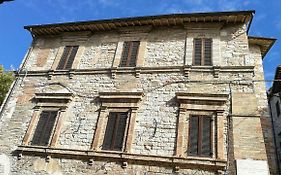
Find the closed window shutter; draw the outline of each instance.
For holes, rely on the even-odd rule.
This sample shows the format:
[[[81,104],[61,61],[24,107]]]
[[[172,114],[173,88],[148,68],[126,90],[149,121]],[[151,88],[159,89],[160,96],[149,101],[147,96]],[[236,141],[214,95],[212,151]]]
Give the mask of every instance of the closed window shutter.
[[[131,67],[135,67],[136,65],[136,63],[138,52],[139,47],[140,43],[139,41],[135,41],[130,45],[132,45],[131,54],[129,65]]]
[[[79,46],[73,46],[72,48],[66,64],[65,69],[71,69],[74,59],[78,50]]]
[[[127,41],[129,42],[124,42],[122,54],[120,64],[119,66],[122,67],[135,67],[136,65],[136,63],[138,52],[139,47],[140,43],[139,41]]]
[[[212,39],[204,39],[204,65],[212,65]]]
[[[110,150],[111,149],[111,145],[113,138],[114,129],[116,117],[116,114],[114,113],[110,113],[108,118],[105,134],[103,142],[102,149],[106,150]]]
[[[128,54],[130,46],[130,42],[124,42],[123,47],[122,55],[120,65],[120,67],[126,67],[127,65],[127,60],[128,56],[129,52]]]
[[[59,63],[57,69],[62,70],[60,69],[64,69],[66,63],[68,58],[69,53],[71,49],[71,47],[70,46],[66,46],[64,49],[64,51],[61,58]]]
[[[128,113],[110,113],[109,116],[106,128],[103,144],[102,149],[107,150],[113,150],[122,151],[124,139],[126,125]]]
[[[79,46],[65,46],[64,51],[61,58],[57,68],[59,70],[64,70],[71,69],[74,59],[78,50]]]
[[[202,39],[197,38],[195,39],[194,40],[194,65],[202,65]]]
[[[127,117],[127,113],[119,113],[118,118],[118,122],[116,128],[117,126],[117,130],[115,139],[114,150],[122,150],[124,138],[126,125]]]
[[[42,111],[42,112],[40,115],[40,116],[36,129],[33,137],[32,144],[33,145],[47,146],[49,142],[55,122],[57,114],[57,111]]]
[[[201,155],[204,156],[210,156],[212,155],[211,142],[211,117],[209,116],[202,116],[202,124],[203,122],[202,131],[202,144]]]
[[[189,140],[188,155],[197,155],[198,153],[198,128],[199,120],[198,116],[191,116],[189,122]]]

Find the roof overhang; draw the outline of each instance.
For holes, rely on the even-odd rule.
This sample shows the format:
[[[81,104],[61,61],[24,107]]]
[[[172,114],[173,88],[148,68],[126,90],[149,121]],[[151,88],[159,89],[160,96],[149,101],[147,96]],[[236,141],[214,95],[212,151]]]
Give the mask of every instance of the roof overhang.
[[[249,26],[255,12],[256,11],[251,10],[247,11],[240,11],[222,12],[200,13],[171,14],[166,15],[148,16],[137,17],[123,18],[110,19],[90,21],[73,22],[52,24],[35,25],[25,26],[24,28],[31,32],[32,36],[48,35],[52,35],[59,34],[63,32],[92,31],[99,31],[114,30],[121,27],[138,26],[167,26],[180,25],[192,22],[211,22],[234,23],[247,23]]]
[[[281,65],[279,65],[276,69],[274,80],[275,80],[273,83],[273,85],[271,91],[272,94],[281,92]]]
[[[257,45],[259,46],[261,50],[262,58],[264,58],[268,52],[275,42],[277,40],[274,38],[267,38],[263,37],[249,36],[248,38],[249,44]]]

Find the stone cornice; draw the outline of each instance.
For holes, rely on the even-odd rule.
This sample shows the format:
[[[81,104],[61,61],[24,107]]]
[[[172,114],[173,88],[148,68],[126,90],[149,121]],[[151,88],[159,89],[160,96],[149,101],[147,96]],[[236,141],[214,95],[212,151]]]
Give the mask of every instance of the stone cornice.
[[[191,72],[208,72],[213,73],[215,78],[219,78],[219,74],[224,73],[254,73],[254,66],[163,66],[161,67],[121,67],[104,68],[82,69],[60,70],[49,70],[33,71],[29,71],[25,74],[26,73],[21,73],[15,72],[16,77],[17,76],[47,76],[51,79],[52,76],[61,75],[66,75],[70,77],[68,78],[71,78],[76,75],[82,75],[105,74],[113,74],[113,72],[115,76],[113,77],[114,79],[116,75],[120,73],[124,74],[125,73],[132,74],[132,73],[136,75],[138,78],[140,74],[163,73],[183,72],[183,73],[187,75]]]

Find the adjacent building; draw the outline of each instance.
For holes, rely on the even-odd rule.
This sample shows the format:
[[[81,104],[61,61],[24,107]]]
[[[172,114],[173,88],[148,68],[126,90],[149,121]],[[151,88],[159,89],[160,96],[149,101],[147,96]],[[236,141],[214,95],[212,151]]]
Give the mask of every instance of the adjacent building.
[[[280,108],[281,100],[280,94],[281,92],[281,70],[281,66],[279,65],[276,69],[276,71],[273,84],[271,88],[269,89],[268,94],[268,100],[271,114],[272,120],[273,131],[276,147],[276,156],[278,160],[278,164],[279,170],[280,172],[281,166],[281,123],[280,112],[281,106]]]
[[[262,61],[276,39],[249,36],[248,32],[255,11],[235,11],[227,12],[176,14],[103,20],[28,26],[24,27],[32,34],[33,41],[16,76],[17,77],[8,94],[1,108],[0,119],[0,174],[82,174],[218,174],[278,174],[277,170],[274,143],[272,135],[272,124],[269,116]]]

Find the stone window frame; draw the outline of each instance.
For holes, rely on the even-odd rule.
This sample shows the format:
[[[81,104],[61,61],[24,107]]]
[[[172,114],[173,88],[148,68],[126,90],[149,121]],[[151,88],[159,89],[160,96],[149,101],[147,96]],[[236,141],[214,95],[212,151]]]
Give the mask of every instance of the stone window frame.
[[[84,46],[81,45],[81,43],[75,43],[75,42],[71,44],[66,43],[62,44],[64,45],[60,47],[57,54],[55,59],[52,65],[51,70],[58,71],[69,71],[73,69],[76,69],[77,68],[81,58],[84,51]],[[77,51],[71,67],[70,69],[57,69],[58,66],[63,54],[66,47],[68,47],[69,46],[78,46],[78,50]]]
[[[91,151],[92,150],[99,152],[120,152],[131,153],[132,149],[132,143],[134,139],[134,130],[136,121],[137,113],[140,103],[141,100],[144,95],[143,92],[100,92],[99,94],[99,98],[101,102],[101,104],[99,116],[93,140],[91,147]],[[103,150],[102,147],[108,116],[110,112],[130,112],[130,116],[128,116],[123,144],[124,144],[122,151],[107,150]]]
[[[32,116],[22,142],[22,146],[43,147],[56,147],[62,127],[63,121],[66,115],[66,110],[69,104],[72,100],[74,96],[72,93],[35,93],[35,95],[34,99],[36,102]],[[58,111],[54,124],[54,127],[52,131],[51,135],[49,139],[49,143],[47,146],[33,145],[30,143],[32,139],[40,117],[40,115],[44,110],[49,110]]]
[[[89,38],[92,34],[92,32],[86,31],[84,32],[65,32],[61,34],[61,38],[60,46],[56,55],[53,63],[48,73],[48,79],[50,79],[55,75],[58,73],[60,74],[65,72],[69,74],[69,77],[71,80],[74,74],[76,68],[77,69],[83,54],[84,50],[85,50],[85,46]],[[67,46],[79,46],[79,47],[76,54],[72,64],[71,68],[67,70],[61,70],[57,69],[59,63],[64,51],[64,48]]]
[[[200,68],[204,67],[209,68],[217,68],[221,66],[221,54],[220,50],[221,40],[221,32],[220,32],[223,26],[223,23],[218,23],[214,24],[210,23],[192,23],[192,25],[190,24],[185,24],[184,27],[185,28],[187,32],[185,41],[187,45],[185,52],[185,66],[191,66],[195,68]],[[196,38],[208,38],[212,39],[212,65],[210,66],[204,66],[206,65],[199,66],[193,65],[194,51],[193,53],[194,44],[193,39]],[[192,52],[189,51],[192,50]]]
[[[115,78],[117,73],[120,72],[124,72],[124,71],[133,69],[134,72],[137,79],[140,75],[141,71],[141,67],[143,67],[145,59],[144,61],[145,52],[147,47],[147,43],[148,39],[147,40],[148,33],[152,30],[152,26],[148,26],[144,27],[133,27],[119,28],[118,31],[120,33],[119,40],[117,44],[116,51],[113,61],[111,69],[111,74],[112,78]],[[136,66],[134,67],[120,67],[121,59],[123,50],[124,42],[129,42],[132,41],[138,41],[140,42],[136,59]]]
[[[215,152],[215,144],[214,139],[216,136],[215,137],[216,127],[215,123],[216,119],[216,114],[214,112],[210,111],[187,111],[187,121],[188,121],[186,125],[187,126],[186,133],[187,133],[186,140],[186,145],[182,146],[185,148],[187,148],[187,150],[186,155],[189,156],[188,150],[190,145],[189,146],[189,141],[190,127],[189,129],[190,124],[189,122],[191,117],[196,116],[201,116],[205,117],[206,116],[210,116],[211,118],[211,126],[210,130],[211,138],[210,137],[211,145],[211,156],[195,155],[189,157],[200,157],[213,158],[213,156]]]
[[[192,93],[179,92],[175,94],[179,105],[179,113],[177,123],[177,134],[176,143],[175,156],[180,157],[197,157],[209,159],[210,158],[214,159],[225,160],[225,153],[224,134],[225,126],[224,122],[225,118],[224,114],[225,110],[225,104],[228,98],[228,94],[224,94]],[[193,115],[211,115],[214,122],[212,124],[212,156],[210,157],[193,156],[189,156],[184,150],[188,150],[189,127],[188,118]]]
[[[60,59],[56,68],[56,70],[70,70],[72,67],[74,61],[76,57],[77,53],[79,49],[79,45],[66,45],[65,44],[63,53],[60,58]],[[67,67],[67,66],[69,62],[71,62],[71,66],[69,67]]]

